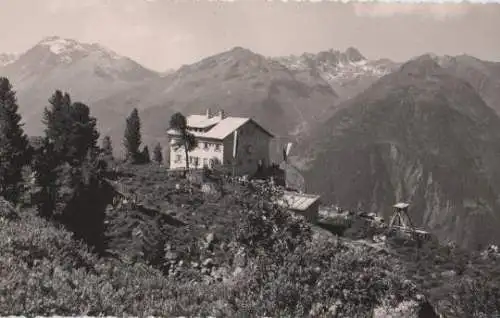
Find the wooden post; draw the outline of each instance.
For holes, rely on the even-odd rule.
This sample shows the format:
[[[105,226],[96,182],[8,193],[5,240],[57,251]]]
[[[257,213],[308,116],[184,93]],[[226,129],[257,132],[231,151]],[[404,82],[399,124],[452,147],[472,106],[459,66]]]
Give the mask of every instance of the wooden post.
[[[237,154],[238,132],[236,129],[233,134],[233,154],[232,152],[233,158],[232,175],[234,179],[236,172],[236,160]]]

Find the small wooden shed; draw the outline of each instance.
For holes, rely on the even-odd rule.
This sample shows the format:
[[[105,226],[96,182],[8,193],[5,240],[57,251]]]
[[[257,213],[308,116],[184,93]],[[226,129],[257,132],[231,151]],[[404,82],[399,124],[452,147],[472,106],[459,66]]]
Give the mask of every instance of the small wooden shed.
[[[285,206],[291,211],[301,215],[311,222],[315,223],[319,214],[320,197],[319,195],[300,193],[299,192],[285,191],[282,200],[280,200],[280,205]]]

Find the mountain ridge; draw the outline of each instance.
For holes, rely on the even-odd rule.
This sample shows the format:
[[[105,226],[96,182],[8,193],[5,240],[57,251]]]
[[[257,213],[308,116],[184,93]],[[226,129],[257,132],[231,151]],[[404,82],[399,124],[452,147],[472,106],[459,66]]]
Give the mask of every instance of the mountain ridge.
[[[349,47],[345,52],[330,50],[329,54],[346,55],[336,59],[340,61],[354,60],[359,63],[357,75],[351,77],[347,76],[347,85],[343,84],[344,78],[340,77],[336,80],[336,86],[324,76],[318,72],[307,70],[298,71],[291,68],[283,59],[263,56],[248,49],[236,46],[226,51],[202,59],[192,64],[183,66],[174,72],[163,76],[163,80],[148,87],[140,87],[135,91],[119,94],[118,98],[111,97],[98,103],[112,104],[117,102],[121,105],[129,105],[128,112],[134,104],[145,113],[142,116],[150,130],[145,132],[146,140],[165,142],[162,136],[166,119],[161,122],[158,118],[168,118],[174,110],[187,113],[204,113],[206,107],[225,108],[234,116],[253,116],[267,126],[278,126],[277,132],[283,139],[298,142],[315,125],[334,112],[339,102],[362,91],[387,71],[366,75],[366,70],[394,67],[390,60],[381,60],[381,66],[372,66],[373,62],[366,60],[358,50]],[[332,66],[329,73],[331,78],[341,71]],[[109,130],[110,134],[119,135],[116,131],[123,129],[123,124],[119,127]],[[344,73],[354,72],[349,69],[350,65],[346,65]],[[218,86],[202,85],[209,82],[215,82]],[[188,92],[180,94],[175,92],[184,90],[188,87]],[[258,108],[266,105],[268,113]],[[312,99],[308,107],[305,98]],[[248,92],[256,95],[249,99]],[[239,97],[234,102],[235,94]],[[308,57],[315,55],[305,53]],[[281,122],[287,123],[284,128]],[[290,115],[283,116],[287,111]],[[281,149],[278,156],[281,159]],[[307,96],[312,93],[315,97]],[[275,96],[280,94],[283,98]]]
[[[43,39],[20,55],[12,62],[0,68],[0,76],[8,77],[16,89],[20,106],[20,111],[26,123],[26,132],[35,136],[42,131],[41,116],[50,96],[58,89],[69,92],[74,99],[87,103],[92,108],[94,102],[116,92],[128,89],[136,85],[141,85],[160,76],[156,73],[147,69],[129,58],[120,56],[113,51],[96,44],[86,44],[74,40],[51,36]]]
[[[22,113],[26,122],[27,132],[35,135],[41,132],[41,112],[55,89],[67,90],[75,99],[88,103],[93,114],[98,118],[102,134],[111,134],[114,140],[121,140],[124,125],[115,118],[125,118],[132,108],[138,108],[143,113],[145,144],[160,142],[166,143],[164,132],[168,117],[175,111],[190,113],[204,113],[206,107],[227,108],[228,113],[237,116],[254,116],[265,125],[273,127],[284,139],[299,143],[307,136],[315,125],[319,125],[334,114],[344,102],[357,96],[385,75],[392,73],[402,65],[387,59],[369,60],[353,46],[343,51],[330,49],[316,53],[304,53],[298,56],[278,57],[267,57],[241,47],[235,47],[172,71],[162,72],[152,71],[125,57],[121,60],[132,68],[131,72],[124,72],[115,52],[97,44],[85,44],[74,40],[54,36],[44,38],[9,65],[0,68],[0,75],[10,77],[18,93]],[[471,83],[492,109],[500,100],[500,95],[496,96],[496,80],[483,71],[475,80],[474,72],[462,71],[457,65],[467,62],[463,57],[431,56],[439,64],[448,70]],[[474,70],[482,68],[490,62],[480,60],[474,65]],[[25,56],[31,51],[33,57]]]
[[[310,152],[309,165],[304,168],[309,190],[322,194],[326,202],[379,213],[385,217],[389,216],[392,204],[398,201],[411,201],[414,210],[413,217],[417,223],[432,231],[443,241],[455,241],[464,246],[473,248],[489,243],[489,238],[500,243],[500,238],[493,229],[493,224],[500,225],[500,217],[495,211],[499,209],[500,173],[495,162],[500,154],[500,118],[482,99],[471,84],[451,74],[437,64],[431,56],[423,55],[403,64],[397,72],[386,75],[364,92],[349,101],[335,114],[313,133],[311,138],[298,148],[298,152],[307,157]]]
[[[342,96],[341,100],[346,100],[355,96],[368,87],[382,76],[391,72],[399,65],[387,59],[371,60],[366,59],[357,49],[350,47],[343,51],[331,49],[314,54],[315,53],[304,53],[299,56],[294,55],[274,58],[277,61],[283,64],[301,76],[306,76],[311,73],[317,74],[330,84],[330,86]]]
[[[163,131],[170,115],[176,110],[187,114],[196,113],[204,113],[206,108],[224,108],[229,115],[254,117],[265,126],[272,129],[279,135],[296,140],[304,129],[318,120],[324,109],[334,107],[338,95],[323,78],[314,75],[305,81],[296,77],[287,67],[278,62],[244,48],[236,47],[229,50],[203,59],[193,64],[183,66],[175,72],[164,77],[153,85],[138,87],[137,90],[101,101],[104,106],[113,103],[133,105],[142,110],[141,118],[149,123],[145,129],[144,134],[154,141],[164,138]],[[117,131],[124,128],[118,126]]]

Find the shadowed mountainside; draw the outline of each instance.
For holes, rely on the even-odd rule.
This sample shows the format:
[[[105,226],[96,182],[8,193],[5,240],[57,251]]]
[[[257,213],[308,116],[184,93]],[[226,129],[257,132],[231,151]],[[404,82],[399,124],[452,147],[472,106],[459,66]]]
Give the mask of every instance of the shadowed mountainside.
[[[450,57],[452,56],[434,57],[438,64],[452,74],[470,83],[487,104],[491,107],[498,113],[500,113],[500,63],[488,61],[484,61],[468,55],[459,55],[461,56]]]
[[[412,205],[412,214],[415,221],[434,232],[442,240],[453,240],[464,246],[475,248],[490,241],[499,242],[500,238],[496,229],[500,224],[498,197],[500,186],[500,169],[496,161],[500,153],[500,118],[485,103],[470,84],[450,74],[439,66],[430,55],[425,55],[405,63],[397,72],[386,76],[357,97],[344,104],[336,114],[314,132],[309,140],[296,149],[301,158],[306,159],[305,174],[311,191],[322,193],[326,202],[334,202],[342,206],[377,212],[386,216],[391,212],[391,205],[397,201],[409,201]]]
[[[319,76],[302,81],[283,65],[243,48],[237,48],[206,58],[197,63],[182,67],[178,71],[163,78],[150,85],[145,85],[124,93],[117,94],[99,102],[96,106],[97,111],[105,111],[125,105],[130,108],[137,107],[141,110],[141,118],[145,124],[143,132],[146,140],[160,141],[165,139],[165,131],[170,116],[178,110],[186,114],[203,114],[207,108],[223,108],[228,115],[253,117],[268,129],[281,136],[297,137],[315,123],[324,109],[334,106],[338,97],[328,83]],[[111,135],[117,135],[123,131],[123,123],[109,129]]]

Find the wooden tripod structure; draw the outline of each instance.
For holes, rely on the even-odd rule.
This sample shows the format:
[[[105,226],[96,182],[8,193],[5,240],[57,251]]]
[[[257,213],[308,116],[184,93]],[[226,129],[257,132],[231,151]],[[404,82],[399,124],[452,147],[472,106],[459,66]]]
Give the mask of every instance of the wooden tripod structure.
[[[422,238],[426,239],[429,237],[429,233],[425,231],[416,228],[413,224],[408,212],[409,204],[407,203],[398,203],[393,206],[394,210],[394,214],[391,218],[388,226],[390,230],[393,229],[401,232],[408,233],[417,238]]]
[[[393,206],[394,210],[394,213],[390,220],[389,225],[390,228],[399,228],[412,230],[414,228],[408,213],[408,209],[409,205],[408,203],[398,203]]]

